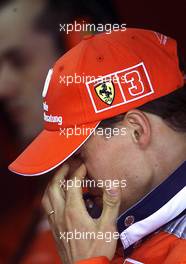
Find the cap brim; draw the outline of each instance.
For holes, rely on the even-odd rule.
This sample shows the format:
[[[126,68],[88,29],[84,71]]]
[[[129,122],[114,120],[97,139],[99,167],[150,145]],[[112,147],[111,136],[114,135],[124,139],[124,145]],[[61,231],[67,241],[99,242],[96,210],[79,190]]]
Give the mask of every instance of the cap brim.
[[[97,126],[98,126],[99,122],[89,123],[90,124],[80,126],[76,126],[76,128],[80,128],[81,130],[87,133],[76,134],[70,135],[68,137],[59,131],[53,131],[43,130],[35,139],[14,162],[9,165],[9,170],[18,174],[26,176],[35,176],[43,174],[48,172],[55,168],[61,164],[66,160],[82,146],[93,132]]]

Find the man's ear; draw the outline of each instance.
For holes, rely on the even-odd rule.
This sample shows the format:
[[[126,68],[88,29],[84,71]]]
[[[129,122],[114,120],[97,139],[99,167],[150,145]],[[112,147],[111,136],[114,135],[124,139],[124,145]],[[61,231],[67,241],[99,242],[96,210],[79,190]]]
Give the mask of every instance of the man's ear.
[[[134,143],[139,145],[141,148],[145,149],[148,145],[150,143],[151,135],[151,128],[150,121],[147,115],[143,112],[139,110],[135,109],[133,109],[126,113],[125,117],[125,121],[127,125],[129,128],[129,133],[131,133],[131,136]]]

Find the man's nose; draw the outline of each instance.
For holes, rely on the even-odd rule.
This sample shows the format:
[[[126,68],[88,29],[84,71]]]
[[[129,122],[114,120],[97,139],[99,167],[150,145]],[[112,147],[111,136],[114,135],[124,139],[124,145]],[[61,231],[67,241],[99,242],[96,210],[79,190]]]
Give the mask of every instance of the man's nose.
[[[14,72],[12,68],[7,64],[4,64],[0,69],[0,99],[4,99],[15,96],[16,93],[18,93],[18,74]]]

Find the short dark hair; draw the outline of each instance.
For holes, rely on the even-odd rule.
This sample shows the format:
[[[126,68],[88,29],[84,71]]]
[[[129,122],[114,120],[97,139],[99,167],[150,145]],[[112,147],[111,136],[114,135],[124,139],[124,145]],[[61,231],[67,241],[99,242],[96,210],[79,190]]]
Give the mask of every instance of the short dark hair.
[[[186,133],[186,84],[184,84],[184,86],[180,88],[169,94],[154,100],[141,106],[136,109],[138,109],[144,112],[153,114],[158,116],[162,118],[165,123],[174,130],[178,132],[181,132]],[[119,115],[106,120],[104,120],[100,123],[98,127],[106,128],[107,127],[114,127],[117,123],[122,121],[124,117],[125,114],[121,114]],[[178,46],[177,50],[180,72],[181,70],[183,76],[186,71],[185,60],[183,59],[182,50],[180,46]]]
[[[162,118],[166,123],[169,126],[173,129],[179,132],[186,132],[186,84],[185,86],[167,95],[155,100],[148,103],[138,108],[140,110],[149,113],[154,114]]]
[[[186,133],[186,85],[184,85],[184,86],[169,94],[145,104],[137,108],[138,109],[144,112],[153,114],[158,116],[162,118],[165,123],[174,130],[178,132],[182,132]],[[99,126],[104,128],[109,127],[113,127],[119,122],[123,120],[125,114],[121,114],[114,117],[102,121]]]

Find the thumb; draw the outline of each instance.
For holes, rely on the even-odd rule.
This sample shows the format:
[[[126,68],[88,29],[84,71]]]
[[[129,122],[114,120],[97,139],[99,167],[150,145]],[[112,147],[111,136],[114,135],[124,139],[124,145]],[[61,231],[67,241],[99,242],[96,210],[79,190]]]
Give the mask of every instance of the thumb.
[[[109,189],[105,189],[103,195],[103,209],[101,217],[101,222],[103,223],[107,223],[108,225],[108,222],[114,224],[115,224],[116,220],[116,219],[118,216],[121,199],[121,192],[120,188],[117,188],[113,187],[108,190]]]

